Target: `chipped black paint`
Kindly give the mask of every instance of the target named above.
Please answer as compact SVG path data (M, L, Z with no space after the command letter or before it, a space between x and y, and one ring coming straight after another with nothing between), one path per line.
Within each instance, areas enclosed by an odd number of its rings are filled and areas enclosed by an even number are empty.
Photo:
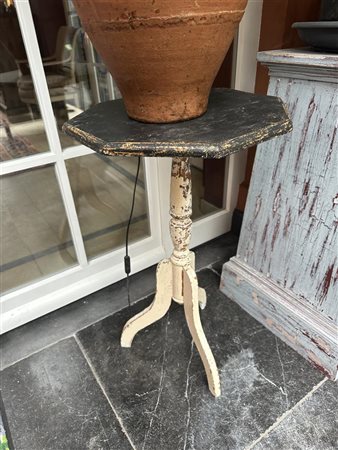
M125 156L189 157L220 158L286 133L292 129L292 124L281 100L275 97L251 94L228 89L214 89L210 97L208 111L199 118L183 122L170 124L148 124L129 119L125 111L122 100L118 100L101 103L65 123L63 129L65 133L90 148L100 153L110 156L116 155Z

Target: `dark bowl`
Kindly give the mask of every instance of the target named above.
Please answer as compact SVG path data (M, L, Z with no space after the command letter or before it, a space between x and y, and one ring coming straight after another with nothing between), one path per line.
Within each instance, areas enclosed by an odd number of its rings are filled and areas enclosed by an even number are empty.
M304 43L318 49L330 52L338 53L338 21L321 21L317 22L296 22L291 27L297 29L299 36Z

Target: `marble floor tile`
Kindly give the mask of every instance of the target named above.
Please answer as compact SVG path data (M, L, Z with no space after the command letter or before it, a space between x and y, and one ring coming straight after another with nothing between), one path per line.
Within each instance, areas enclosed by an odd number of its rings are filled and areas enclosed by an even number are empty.
M237 238L236 240L235 238L233 243L228 245L226 251L223 252L222 258L217 261L213 264L212 265L212 269L220 275L221 275L224 263L230 260L230 258L231 258L236 255L237 249Z
M233 254L236 250L238 241L238 237L231 232L229 232L198 247L194 249L196 256L196 269L198 270L212 264L219 262L224 262L228 260Z
M338 383L330 381L326 381L318 389L303 402L295 407L292 411L283 421L258 443L251 448L254 450L268 450L272 449L285 450L336 450L338 447Z
M71 338L61 342L50 348L42 351L8 368L2 373L1 390L10 430L14 445L16 450L79 450L90 449L94 450L131 449L131 446L118 421L112 409L95 379L75 340Z
M2 335L0 341L1 363L1 367L4 368L27 356L44 348L60 340L70 336L81 329L88 326L101 319L127 306L127 292L125 279L120 281L87 296L58 310L53 312ZM155 288L155 265L143 271L131 276L130 287L131 301L134 302L154 292Z
M203 270L198 275L201 285L207 289L208 305L201 315L204 329L219 368L222 394L218 399L213 398L207 387L204 369L187 329L182 308L175 303L163 319L139 333L130 349L121 348L119 341L122 328L128 318L145 307L153 298L135 304L131 310L125 309L81 331L77 335L107 394L121 419L128 434L137 449L158 450L175 449L241 450L254 441L281 416L298 402L317 384L323 379L323 375L313 369L305 360L276 337L234 303L227 299L219 290L219 277L210 270Z

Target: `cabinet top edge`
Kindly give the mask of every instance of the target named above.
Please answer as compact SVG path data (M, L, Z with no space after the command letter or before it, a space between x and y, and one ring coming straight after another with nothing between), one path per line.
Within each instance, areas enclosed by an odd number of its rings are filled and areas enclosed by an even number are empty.
M306 66L318 66L318 67L338 69L338 54L315 51L310 48L301 48L297 49L286 49L266 51L259 52L257 55L257 60L264 65L275 64L284 64Z

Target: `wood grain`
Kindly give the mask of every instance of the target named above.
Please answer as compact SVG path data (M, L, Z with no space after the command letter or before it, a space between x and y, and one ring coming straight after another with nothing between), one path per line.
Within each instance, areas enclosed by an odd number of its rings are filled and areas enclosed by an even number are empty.
M238 255L232 262L224 265L222 285L223 292L231 297L324 372L334 378L337 370L338 356L337 343L338 329L338 237L337 232L338 220L338 59L337 55L323 55L302 50L263 52L258 58L269 66L271 76L269 94L279 96L286 101L294 126L293 132L272 142L260 145L257 152L238 250ZM244 264L246 276L239 275ZM237 293L234 288L234 279L237 280ZM275 293L276 289L280 293L277 301ZM305 309L298 306L305 305Z

